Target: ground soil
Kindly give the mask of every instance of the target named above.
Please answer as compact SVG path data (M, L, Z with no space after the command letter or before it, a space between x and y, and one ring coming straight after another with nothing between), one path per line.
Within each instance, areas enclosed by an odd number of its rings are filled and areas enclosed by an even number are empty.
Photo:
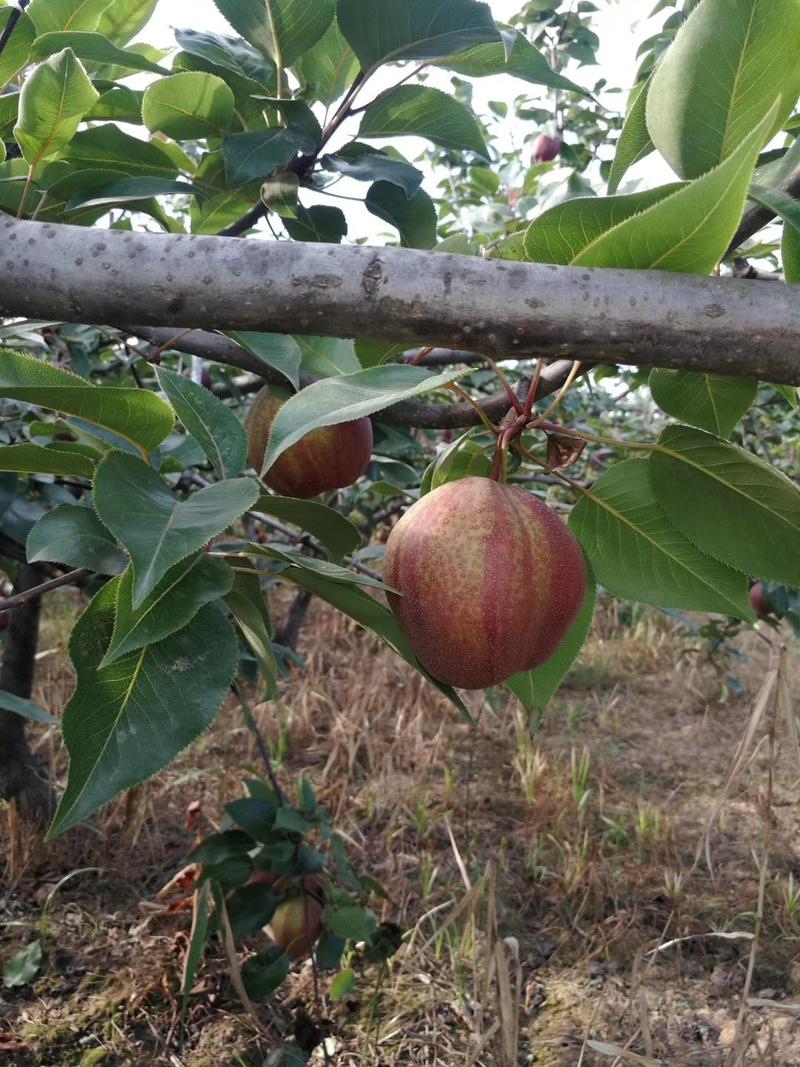
M281 682L281 701L255 707L284 785L307 773L361 865L385 886L391 899L374 905L379 918L398 922L409 934L386 972L365 967L349 1000L329 1002L325 980L315 996L310 964L300 965L277 997L249 1015L232 994L223 952L213 943L194 984L186 1024L181 1023L179 986L191 915L158 896L194 842L185 822L188 805L199 804L201 830L213 829L259 755L234 703L222 711L213 729L163 773L117 800L90 826L44 846L1 810L0 963L38 936L45 947L41 968L32 983L0 990L0 1063L23 1067L90 1067L95 1064L165 1067L260 1067L286 1037L326 1019L328 1062L346 1065L470 1065L561 1067L638 1064L800 1067L800 828L797 817L799 763L787 712L798 691L798 653L789 645L782 704L756 699L777 660L779 638L769 630L735 639L743 662L708 657L677 622L651 611L627 619L617 604L604 606L582 655L546 712L530 721L501 692L469 701L478 725L471 727L419 677L335 612L315 603L299 647L306 664ZM73 603L65 595L47 617L34 696L46 708L59 710L72 685L62 639ZM61 781L66 767L55 730L36 726L33 741ZM726 786L730 766L751 723L752 741ZM706 855L697 850L718 801ZM726 671L743 685L739 695L723 682ZM243 954L265 947L255 939L239 946Z

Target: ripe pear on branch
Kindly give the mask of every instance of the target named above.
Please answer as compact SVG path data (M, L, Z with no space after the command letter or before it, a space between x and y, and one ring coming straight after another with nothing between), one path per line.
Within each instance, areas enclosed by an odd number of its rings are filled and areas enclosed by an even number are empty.
M280 494L305 499L351 485L364 474L371 458L373 439L371 420L366 418L314 429L282 453L263 477L263 483ZM261 470L272 425L279 409L291 395L290 391L270 384L256 394L245 420L245 427L248 438L248 462L257 471Z
M488 478L468 477L442 485L414 503L393 529L386 544L384 582L398 592L388 594L388 600L422 665L438 680L460 688L477 689L500 683L514 674L540 665L554 653L576 616L586 591L587 575L583 554L577 540L553 511L530 493Z

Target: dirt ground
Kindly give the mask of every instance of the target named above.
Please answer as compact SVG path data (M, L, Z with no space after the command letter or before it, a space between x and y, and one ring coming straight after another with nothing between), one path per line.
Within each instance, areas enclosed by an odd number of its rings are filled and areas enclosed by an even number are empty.
M0 858L0 964L37 935L45 945L41 969L31 985L0 989L0 1062L18 1067L92 1067L96 1064L165 1067L261 1067L284 1036L323 1018L331 1034L311 1062L382 1067L391 1065L585 1067L637 1064L677 1067L800 1067L800 825L796 816L800 767L787 711L798 691L800 653L789 639L787 661L776 674L779 639L769 630L735 639L744 662L730 664L744 691L723 701L719 664L696 650L679 623L649 610L622 624L617 604L601 609L590 640L548 711L530 721L502 693L471 698L475 729L390 653L324 605L315 604L299 648L307 666L282 681L280 702L256 707L256 716L286 786L305 770L361 865L387 888L391 899L375 905L376 914L409 932L387 970L365 969L350 999L333 1003L314 987L309 963L296 969L286 986L252 1018L232 995L222 950L212 943L193 988L186 1025L181 1024L179 985L191 914L170 910L156 894L181 866L193 836L183 827L188 804L200 802L204 830L218 825L223 805L242 794L241 781L258 756L235 704L169 769L111 805L91 826L46 846L24 839L6 811ZM72 685L62 643L65 597L44 632L36 700L58 710ZM66 771L54 729L35 727L35 742L61 779ZM697 852L710 819L708 855ZM255 939L241 946L244 953L265 947Z

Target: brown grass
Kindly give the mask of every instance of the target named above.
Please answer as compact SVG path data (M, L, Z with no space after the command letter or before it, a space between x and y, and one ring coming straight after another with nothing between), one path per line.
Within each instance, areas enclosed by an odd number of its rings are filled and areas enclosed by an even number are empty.
M337 1064L383 1067L402 1064L567 1067L651 1062L673 1065L800 1065L800 898L800 835L797 824L798 764L780 722L768 809L768 713L711 833L712 872L694 856L773 653L758 635L743 635L745 695L722 704L714 666L687 655L676 625L654 612L642 612L633 626L620 628L613 605L604 609L566 685L533 725L501 693L469 699L478 725L470 729L438 694L386 650L326 606L316 604L300 648L308 667L282 682L280 702L255 708L285 784L306 772L346 838L358 863L386 887L392 900L376 904L376 912L410 932L385 974L368 968L350 1001L315 1005L309 967L298 969L276 1002L259 1008L270 1035L266 1040L229 992L223 954L213 947L197 980L186 1030L177 1025L178 991L189 916L167 913L156 892L177 871L192 840L182 825L187 804L201 801L204 830L217 825L223 804L238 795L246 766L257 766L257 753L234 705L222 712L212 730L171 768L108 807L92 828L46 847L6 842L6 886L0 892L0 952L6 955L30 939L48 894L64 875L84 867L54 895L46 937L46 965L33 987L0 993L0 1050L5 1030L21 1042L9 1063L84 1066L96 1062L194 1067L262 1064L270 1046L306 1012L332 1019L329 1049ZM48 622L36 697L45 707L59 708L71 685L61 643L66 606ZM765 825L770 839L762 921L746 1009L738 1023L756 920ZM36 743L61 775L65 768L53 731L42 729Z

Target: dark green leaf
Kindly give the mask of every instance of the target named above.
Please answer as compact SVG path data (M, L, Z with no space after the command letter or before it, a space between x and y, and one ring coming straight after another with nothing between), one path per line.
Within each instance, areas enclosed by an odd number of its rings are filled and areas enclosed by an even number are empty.
M371 186L364 204L370 212L396 228L400 235L402 245L407 247L431 249L436 242L436 228L437 222L436 211L432 200L421 188L409 199L404 191L395 184L391 184L387 181L379 181Z
M355 550L361 544L361 535L353 523L334 509L316 501L304 500L284 496L263 494L258 500L254 510L268 514L309 532L323 544L335 562L340 562L343 556Z
M487 159L488 153L481 129L473 114L455 98L437 89L420 85L404 85L396 88L377 98L364 112L359 131L360 137L388 137L409 135L423 137L442 147L459 151L471 151Z
M208 886L204 884L198 888L195 900L195 916L190 937L190 942L184 967L182 990L181 1018L185 1018L188 1007L188 1002L195 976L201 960L207 937L209 923Z
M246 960L242 968L242 979L248 996L255 1001L265 1000L280 986L289 973L290 963L288 956L278 947L274 946Z
M122 791L154 774L209 726L229 689L238 658L234 632L223 611L214 604L204 606L187 627L163 641L133 654L104 669L98 669L113 629L118 578L101 588L72 631L69 648L77 679L76 688L62 715L62 733L70 758L69 779L48 835L52 837L77 823Z
M221 479L236 477L244 467L247 453L247 438L242 424L235 414L203 386L163 367L158 367L156 373L159 385L186 429L200 446Z
M27 539L26 549L29 562L47 561L90 570L98 574L118 575L123 571L127 561L114 539L89 507L66 504L47 512L32 529Z
M470 0L410 0L402 4L394 0L339 0L337 14L340 29L360 60L362 68L367 71L384 63L405 60L431 60L458 53L480 44L499 41L499 34L488 5Z
M296 390L299 388L299 374L301 359L301 352L297 342L291 336L250 331L225 331L225 335L250 354L261 360L267 365L277 370L286 377Z
M243 478L217 483L200 490L185 500L176 499L167 483L150 466L133 456L114 451L99 464L95 484L94 505L100 519L128 550L134 571L133 608L139 608L145 599L171 567L200 548L226 528L254 504L258 496L258 485L253 479ZM135 512L129 507L132 500L136 501Z
M265 88L274 81L275 73L274 65L259 51L240 38L189 29L180 29L175 32L176 41L186 52L203 59L217 67L225 68L239 76L257 83Z
M417 168L410 164L390 157L374 147L357 142L353 142L341 148L337 154L322 156L321 163L323 168L343 175L354 180L374 182L390 182L403 190L407 198L413 197L420 187L423 175Z
M552 70L541 52L533 46L524 34L516 30L504 29L502 33L504 40L481 44L449 58L440 60L438 65L470 77L491 76L505 74L519 78L529 83L572 92L588 98L589 93L562 75Z
M156 643L187 625L203 605L226 595L233 586L233 573L225 561L202 553L182 561L169 570L153 591L135 611L132 605L132 571L130 566L122 576L118 588L116 617L113 635L100 667L105 667L132 651Z
M369 910L357 905L327 905L324 911L323 919L325 927L337 936L357 942L368 941L376 926L375 918Z
M347 235L348 227L345 215L339 208L327 205L314 205L308 208L298 205L296 219L284 218L284 225L290 237L295 240L330 243L340 243L343 237Z
M276 167L286 163L301 151L313 151L314 143L304 135L295 131L276 127L267 129L242 133L226 134L222 148L228 182L235 187L254 179L265 178Z
M254 848L254 843L248 834L238 830L229 830L209 835L188 854L187 861L203 864L217 865L231 858L236 858L247 854Z
M70 164L84 168L119 171L126 179L137 175L176 178L179 167L163 147L154 142L143 140L125 133L113 123L108 123L77 133L70 143L65 158Z
M204 197L201 189L186 182L168 179L138 177L140 178L117 180L88 189L82 188L80 192L70 198L65 207L65 212L73 212L80 208L87 208L99 206L107 207L148 200L153 197L165 195L190 195ZM83 178L82 187L86 184L86 172L81 172L77 179Z
M246 937L257 933L268 924L275 911L280 899L265 884L254 883L244 885L234 890L227 902L228 916L234 938Z

